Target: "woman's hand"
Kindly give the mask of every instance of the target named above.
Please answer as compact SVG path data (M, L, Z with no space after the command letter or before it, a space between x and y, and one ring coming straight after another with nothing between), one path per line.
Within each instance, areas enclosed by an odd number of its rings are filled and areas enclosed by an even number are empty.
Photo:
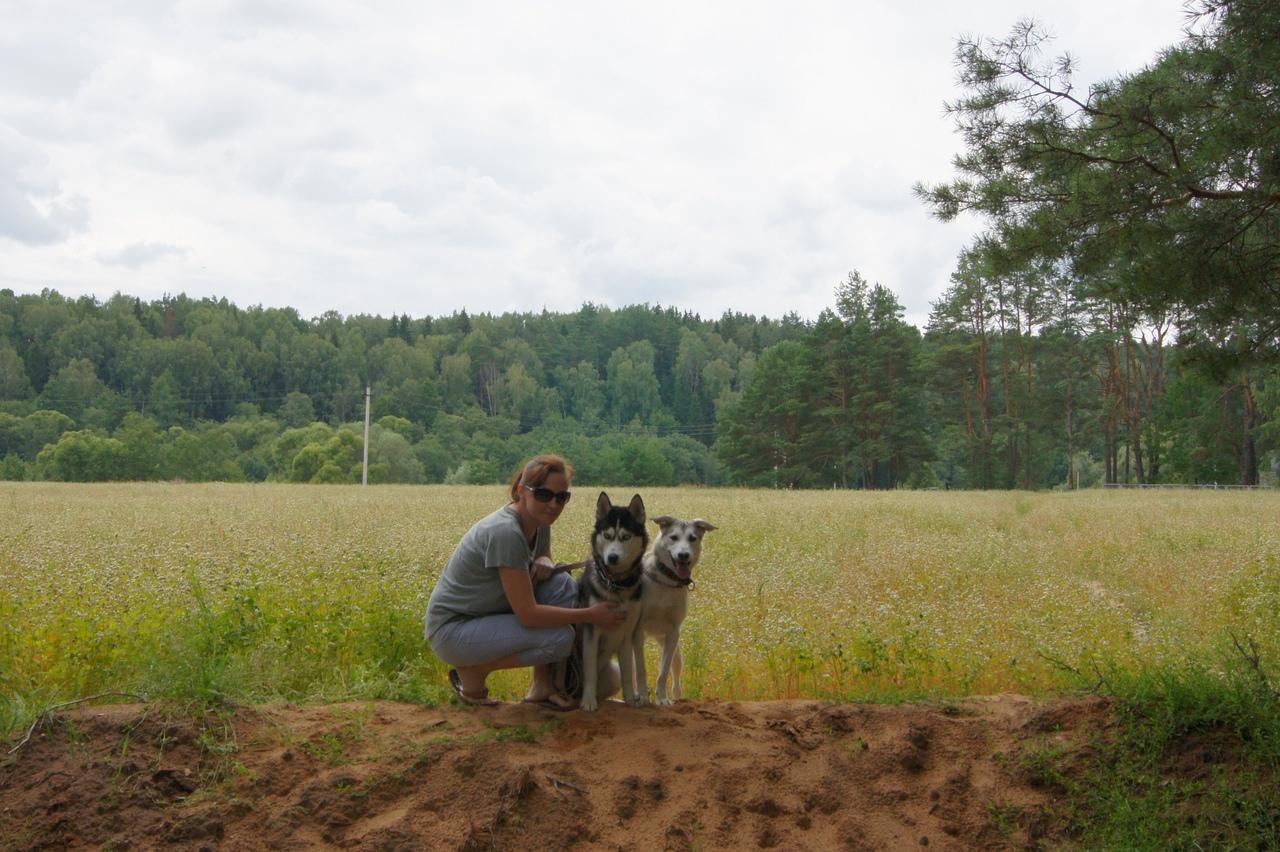
M602 602L583 610L587 622L597 627L608 629L620 625L625 619L625 614L617 604L610 602Z
M555 562L548 556L544 555L536 558L533 563L530 572L531 581L536 584L545 580L552 576L555 572Z

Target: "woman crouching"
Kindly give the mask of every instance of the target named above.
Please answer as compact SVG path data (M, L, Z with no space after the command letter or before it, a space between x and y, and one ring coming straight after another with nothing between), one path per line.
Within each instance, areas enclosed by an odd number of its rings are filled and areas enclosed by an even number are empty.
M555 690L550 665L567 657L573 648L575 623L591 623L603 628L617 626L624 617L611 603L576 609L577 585L567 573L557 572L551 555L551 528L571 497L572 467L560 456L548 454L532 458L515 475L510 486L510 502L479 521L464 535L437 582L430 599L425 620L426 637L437 656L454 667L448 674L453 689L464 702L483 705L500 703L490 698L485 680L491 671L532 666L532 683L524 700L554 709L571 709L575 702Z

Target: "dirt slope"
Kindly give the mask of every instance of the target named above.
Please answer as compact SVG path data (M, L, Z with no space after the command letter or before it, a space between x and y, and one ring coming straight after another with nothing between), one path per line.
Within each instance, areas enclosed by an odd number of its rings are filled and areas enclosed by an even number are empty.
M945 706L836 705L807 701L681 703L665 710L609 704L596 713L554 713L518 703L495 708L425 707L385 702L303 707L244 708L199 718L145 705L104 706L63 712L14 755L0 758L0 849L170 848L230 850L348 848L365 850L570 848L581 849L978 849L1035 847L1052 838L1052 790L1039 786L1023 755L1052 746L1079 751L1107 722L1110 708L1098 698L1038 704L1019 696L996 696Z

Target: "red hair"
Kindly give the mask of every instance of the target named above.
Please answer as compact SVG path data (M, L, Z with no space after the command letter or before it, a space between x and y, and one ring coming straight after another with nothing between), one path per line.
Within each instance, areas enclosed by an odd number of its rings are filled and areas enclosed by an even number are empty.
M541 454L531 459L515 471L510 487L510 495L512 502L519 502L519 494L521 486L537 487L543 485L549 476L554 473L561 473L570 481L573 476L574 470L567 460L557 454Z

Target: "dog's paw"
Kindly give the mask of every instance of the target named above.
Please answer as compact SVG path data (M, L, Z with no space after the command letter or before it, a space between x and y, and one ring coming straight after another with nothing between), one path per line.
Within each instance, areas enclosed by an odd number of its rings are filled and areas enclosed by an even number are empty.
M579 705L579 709L589 712L597 711L599 706L597 697L593 695L584 695Z
M656 701L657 705L665 707L670 706L676 703L675 700L665 695L659 695Z
M627 699L628 704L634 707L645 707L649 705L649 701L646 695L638 694Z

